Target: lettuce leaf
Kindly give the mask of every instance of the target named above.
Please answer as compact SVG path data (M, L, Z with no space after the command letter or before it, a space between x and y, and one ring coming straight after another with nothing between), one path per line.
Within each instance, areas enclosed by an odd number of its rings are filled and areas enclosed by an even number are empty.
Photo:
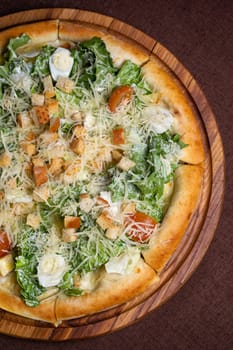
M115 75L116 71L116 67L115 69L113 65L112 59L109 52L107 51L105 43L99 38L95 37L90 40L86 41L81 44L81 46L90 50L94 53L95 57L95 85L99 86L104 87L108 78L109 75Z
M26 226L22 228L22 229L18 238L18 249L17 251L18 255L16 258L16 273L17 281L21 288L20 292L25 301L28 306L37 306L39 303L37 297L46 289L40 285L37 276L37 258L40 251L40 245L43 246L45 241L47 238L47 234L43 227L40 227L37 233L40 231L40 239L35 237L35 231L31 228Z
M27 44L31 39L27 34L22 34L22 35L15 38L10 39L8 44L5 56L8 61L10 61L18 56L16 52L17 48L18 48Z
M143 144L138 144L133 146L130 158L136 163L135 167L129 172L122 172L115 168L108 170L112 180L108 187L111 192L113 201L118 201L124 199L125 195L130 199L137 199L137 209L153 217L160 222L163 216L163 208L164 204L162 198L164 190L164 185L173 179L175 170L178 166L178 154L180 150L184 146L178 135L171 135L169 132L161 134L154 134L152 133L148 136L147 143Z
M56 48L49 45L47 45L43 47L40 53L36 58L33 69L32 74L33 78L39 76L41 80L42 79L46 76L50 74L49 63L49 59L56 49Z
M129 60L126 60L122 65L116 77L116 85L135 85L139 88L143 90L144 94L150 94L151 90L149 86L144 80L141 73L141 67Z

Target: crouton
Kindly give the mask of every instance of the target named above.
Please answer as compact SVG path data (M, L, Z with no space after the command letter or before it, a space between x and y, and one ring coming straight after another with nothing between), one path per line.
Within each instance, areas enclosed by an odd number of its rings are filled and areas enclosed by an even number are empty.
M67 228L72 228L76 229L80 228L81 224L81 219L79 217L71 216L65 216L64 221L64 227Z
M33 174L33 166L32 162L28 161L30 162L25 162L24 164L24 168L26 173L29 178L32 178Z
M19 126L20 127L24 129L32 126L33 125L33 121L31 117L30 116L29 112L25 111L26 112L22 112L17 115L16 120L17 118L17 123Z
M121 152L117 150L112 150L111 153L113 161L118 162L120 161L123 156Z
M0 167L8 167L11 163L11 158L12 158L10 153L6 152L5 152L1 154L0 157Z
M114 130L113 128L112 135L112 141L114 145L120 145L125 143L125 138L124 129L122 128L115 128Z
M29 202L31 203L14 203L12 206L12 211L14 215L18 216L25 215L31 213L33 206L33 202Z
M43 185L41 186L35 190L33 192L33 200L37 202L43 202L47 201L48 197L49 199L50 194L49 189L46 185Z
M33 171L34 178L36 186L38 187L43 184L47 182L48 180L47 170L46 166L34 166Z
M73 242L77 240L78 236L78 235L75 228L66 228L62 230L62 240L65 242Z
M104 230L111 228L115 226L113 219L107 216L106 213L101 213L101 215L97 218L96 223Z
M78 155L82 155L85 149L85 143L83 139L83 138L74 138L71 142L70 144L70 148L72 151Z
M32 143L25 142L21 142L20 145L20 146L25 153L30 156L35 155L37 151L36 149L36 145Z
M45 98L43 94L33 93L31 97L31 100L32 106L43 106L44 104Z
M38 157L34 157L32 160L33 165L36 166L41 167L39 166L44 166L44 160L42 158Z
M81 167L79 158L78 160L77 158L76 160L71 162L69 161L64 164L66 168L66 164L67 166L67 167L64 174L64 181L66 184L69 183L73 182L75 179L75 178L80 171L80 167Z
M39 137L40 142L44 145L48 145L54 142L58 139L58 134L55 132L50 132L46 131L42 133L41 133Z
M105 168L106 164L111 162L112 160L111 150L109 148L105 147L104 147L102 148L101 148L97 155L96 159L92 162L91 166L92 168L91 170L95 173L102 171Z
M59 158L53 158L51 161L51 163L49 167L48 171L51 176L57 176L61 173L63 169L62 168L64 163L63 159Z
M48 110L50 116L55 115L53 114L58 114L59 107L58 102L56 99L47 99L46 102L46 104L45 104Z
M40 225L41 220L39 216L34 214L28 214L27 217L26 224L30 226L35 229L37 229Z
M27 133L25 140L28 141L35 141L36 139L36 134L33 132L31 131Z
M58 77L57 84L56 82L56 87L60 90L66 93L71 93L73 90L75 86L75 82L70 79L66 77Z
M35 112L37 119L38 123L41 125L47 124L49 120L49 112L47 107L45 106L36 106L38 107L34 107Z
M127 171L132 168L137 164L128 158L123 156L119 162L116 166L124 171Z
M52 79L50 75L46 76L43 80L44 90L45 98L51 98L55 96L55 91L53 85Z
M132 202L127 202L129 203L123 203L122 205L122 209L121 207L123 214L127 215L128 214L132 214L136 212L136 203Z
M100 207L105 208L110 206L109 202L105 199L100 196L99 196L97 197L96 198L96 202Z
M51 132L55 132L59 129L60 125L60 118L56 117L52 117L51 119L50 117L50 122L49 131Z
M86 135L86 128L84 126L80 125L76 125L73 130L73 135L78 138L83 137Z

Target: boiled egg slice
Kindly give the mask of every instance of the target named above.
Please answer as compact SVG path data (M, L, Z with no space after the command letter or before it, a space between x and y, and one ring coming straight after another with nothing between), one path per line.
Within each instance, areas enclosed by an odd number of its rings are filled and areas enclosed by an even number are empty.
M71 53L68 49L62 48L57 48L54 53L50 56L49 61L49 66L50 70L53 80L57 81L58 77L69 77L74 61L73 56L72 58Z
M38 279L41 286L45 287L49 287L56 286L61 280L64 274L67 270L67 267L64 258L60 255L53 253L47 253L40 259L37 270Z

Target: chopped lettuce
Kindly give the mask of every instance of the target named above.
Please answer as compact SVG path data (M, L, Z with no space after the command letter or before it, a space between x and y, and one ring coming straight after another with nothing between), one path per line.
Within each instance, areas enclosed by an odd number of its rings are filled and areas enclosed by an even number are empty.
M50 74L49 63L49 59L56 49L52 46L48 45L45 45L41 50L39 54L36 58L35 62L33 66L32 76L34 77L38 77L37 76L41 79Z
M178 165L178 155L183 145L180 141L179 137L166 133L156 135L151 132L147 140L147 144L140 144L132 146L131 158L136 164L134 168L132 168L130 172L121 172L117 169L114 168L109 172L112 177L112 180L108 187L111 192L114 201L118 201L124 199L125 197L137 200L137 209L153 217L160 222L163 217L163 208L164 204L161 199L163 195L165 184L173 179L175 170Z
M95 57L95 72L96 76L95 81L95 86L101 87L104 88L108 77L110 75L114 75L116 71L116 70L113 65L111 57L109 52L107 51L105 43L99 38L95 37L90 40L86 41L82 43L82 47L86 48L90 50L94 53Z
M36 306L40 303L37 298L45 289L40 285L36 275L37 275L37 258L40 251L45 243L47 239L47 235L42 227L36 232L31 228L26 226L22 228L22 229L18 238L18 254L16 258L16 272L17 280L21 288L20 292L25 301L28 306Z
M28 44L31 39L30 38L27 34L22 34L22 35L15 38L10 39L8 44L7 46L6 55L5 55L7 60L10 61L18 56L16 52L17 48L18 48L27 44Z
M96 228L94 228L91 230L89 229L80 234L79 239L74 242L70 243L70 248L72 255L71 263L72 269L82 274L90 271L95 270L106 263L112 257L117 256L123 252L126 246L120 241L115 242L110 240L106 238L104 234Z
M116 77L116 84L119 85L135 85L139 88L142 89L145 94L147 94L151 93L151 90L149 86L144 80L141 73L141 68L130 60L126 60L121 67Z

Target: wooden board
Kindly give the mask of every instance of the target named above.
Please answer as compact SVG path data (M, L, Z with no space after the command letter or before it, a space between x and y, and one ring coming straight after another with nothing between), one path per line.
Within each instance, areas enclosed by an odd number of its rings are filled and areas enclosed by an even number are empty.
M30 10L6 16L0 18L0 29L11 27L19 24L48 19L62 19L75 21L86 24L90 24L109 32L124 40L132 43L152 56L156 55L167 65L189 97L195 114L200 126L205 146L206 158L204 169L204 183L199 203L184 237L178 248L161 275L160 282L154 285L140 296L118 307L90 316L64 322L57 328L45 323L28 319L0 310L0 332L10 335L26 338L57 341L86 338L108 333L128 325L138 320L164 303L177 292L193 273L201 261L208 248L210 243L213 238L220 215L223 201L224 187L224 158L222 142L214 116L208 103L202 91L192 76L187 70L168 50L155 40L137 29L116 19L92 12L72 9L55 9Z

